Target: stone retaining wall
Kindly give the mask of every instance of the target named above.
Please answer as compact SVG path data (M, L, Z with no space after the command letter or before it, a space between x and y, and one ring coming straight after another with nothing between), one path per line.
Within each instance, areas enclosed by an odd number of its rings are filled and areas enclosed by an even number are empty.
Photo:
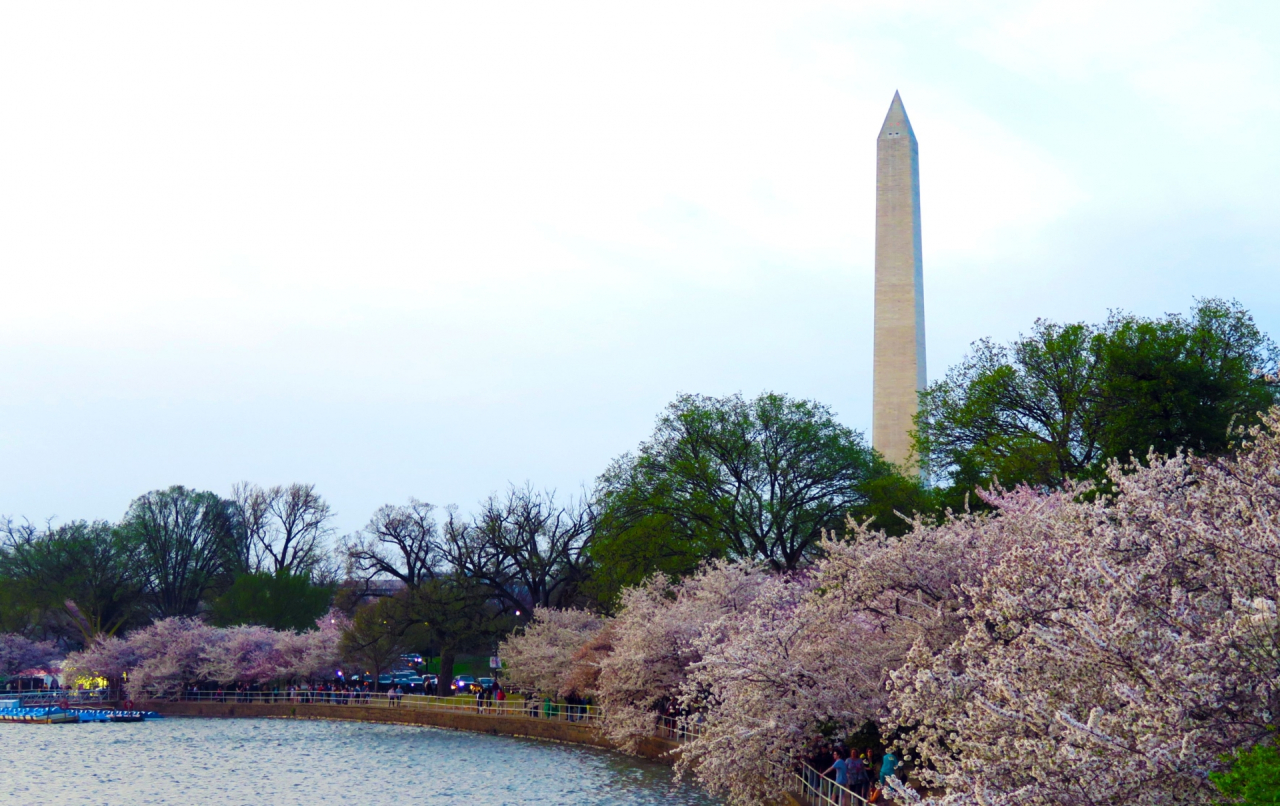
M329 705L285 703L166 702L149 701L138 705L167 716L225 718L271 717L281 718L328 719L427 726L492 734L534 738L615 749L614 745L593 728L581 723L452 711L440 711L408 706L395 707L364 705ZM656 738L644 740L638 754L649 759L672 763L670 753L679 747L678 743Z

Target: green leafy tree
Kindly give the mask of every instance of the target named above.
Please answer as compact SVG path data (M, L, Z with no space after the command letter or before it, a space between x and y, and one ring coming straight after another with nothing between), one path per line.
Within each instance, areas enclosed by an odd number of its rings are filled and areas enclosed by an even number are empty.
M897 473L892 473L870 479L864 487L866 502L851 513L860 521L869 521L874 527L894 536L899 536L910 531L913 517L918 515L928 521L934 519L939 509L940 498L937 491L930 487L918 475L906 476Z
M408 598L408 615L412 628L410 649L440 656L439 677L441 694L445 693L452 679L454 663L458 654L467 650L491 647L497 639L511 631L518 622L518 616L510 612L487 585L460 574L428 581L412 591Z
M141 616L144 580L139 568L139 545L130 535L104 521L75 521L52 529L16 528L10 522L4 530L4 549L0 554L0 574L11 588L14 597L25 602L29 612L38 613L62 634L87 645L100 636L112 635Z
M351 627L343 636L341 648L345 659L371 674L380 674L391 668L402 654L411 651L440 655L441 660L439 677L442 692L447 691L457 655L470 649L487 648L516 625L516 617L505 612L489 587L460 574L435 578L358 608Z
M1171 315L1156 320L1115 313L1101 327L1080 323L1063 325L1038 320L1030 334L1005 347L988 340L978 341L968 357L922 393L914 444L936 478L961 494L997 478L1004 484L1026 483L1036 486L1057 486L1068 478L1099 476L1107 460L1187 447L1208 455L1227 450L1232 427L1256 424L1259 413L1280 399L1276 345L1257 328L1249 313L1235 302L1200 300L1189 317Z
M38 614L33 611L28 600L20 592L17 585L10 579L0 575L0 633L26 634L38 620Z
M1233 763L1228 771L1210 774L1210 778L1224 796L1218 803L1222 806L1276 806L1280 803L1280 753L1273 744L1260 744L1226 759Z
M21 557L16 550L18 546L36 539L40 532L39 528L28 522L18 523L7 517L0 521L0 633L12 633L27 636L48 634L52 621L47 597L33 597L32 584Z
M1005 348L987 339L977 342L969 356L921 394L915 439L916 448L932 472L970 485L998 474L1002 480L1057 485L1064 477L1086 473L1101 457L1103 367L1100 358L1102 337L1084 324L1061 325L1037 319L1032 334Z
M148 602L155 617L196 616L203 601L229 587L236 574L247 570L247 545L233 504L212 493L189 490L180 485L164 490L147 493L132 503L120 527L125 536L139 546L139 566L144 578Z
M635 583L657 571L683 575L711 557L757 558L777 569L793 569L810 557L825 530L839 527L847 513L861 513L870 501L869 488L873 481L893 475L893 469L868 447L860 434L836 422L831 411L820 403L768 393L749 401L737 395L722 398L682 395L660 416L654 435L635 452L617 459L599 481L601 517L590 552L598 578L610 587Z
M615 497L612 508L606 506L602 510L597 533L588 555L590 562L583 588L594 606L607 612L611 610L620 591L624 588L638 585L655 573L672 578L684 577L694 573L702 562L711 557L723 556L726 552L724 547L711 541L678 537L675 519L668 515L655 513L640 514ZM622 496L634 495L635 491L620 491Z
M374 603L359 608L354 615L351 626L340 639L339 649L344 662L355 666L359 672L371 674L376 684L378 676L392 668L398 659L409 648L410 640L406 635L410 626L406 599L402 596L383 598Z
M1125 456L1132 452L1142 455L1152 448L1159 454L1171 454L1184 447L1206 456L1228 451L1233 427L1256 425L1259 415L1280 400L1276 345L1260 331L1250 315L1236 303L1209 300L1199 303L1188 317L1173 315L1157 320L1115 316L1106 333L1104 360L1107 370L1104 398L1105 415L1100 440L1104 456Z
M287 570L280 570L274 573L262 572L238 575L230 588L212 603L211 620L218 626L254 624L281 630L305 631L314 627L315 621L327 611L333 599L335 586L313 584L309 573L292 573Z

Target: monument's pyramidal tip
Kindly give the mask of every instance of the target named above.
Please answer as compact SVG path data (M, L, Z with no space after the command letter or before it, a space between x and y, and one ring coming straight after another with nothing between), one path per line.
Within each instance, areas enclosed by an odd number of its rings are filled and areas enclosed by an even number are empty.
M883 138L893 136L906 136L914 140L914 133L899 94L896 90L894 96L878 137Z

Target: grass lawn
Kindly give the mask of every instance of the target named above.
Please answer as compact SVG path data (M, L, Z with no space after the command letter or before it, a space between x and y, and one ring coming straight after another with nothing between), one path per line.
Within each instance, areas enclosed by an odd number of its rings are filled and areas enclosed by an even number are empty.
M477 679L492 676L492 671L489 667L489 655L460 655L455 657L453 668L454 677L461 675L469 675ZM429 673L438 674L440 670L440 659L438 656L430 659L427 664Z

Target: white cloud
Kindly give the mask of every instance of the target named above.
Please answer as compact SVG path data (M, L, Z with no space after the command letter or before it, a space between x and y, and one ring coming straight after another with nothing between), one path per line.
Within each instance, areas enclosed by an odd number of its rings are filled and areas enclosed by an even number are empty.
M148 487L184 481L224 490L237 479L318 481L354 526L377 504L410 494L466 504L510 479L574 487L644 435L659 407L679 391L778 390L825 399L856 427L869 424L874 138L894 90L900 88L921 142L930 352L934 376L980 335L1011 335L1037 315L1083 317L1114 308L1255 288L1275 247L1276 20L1265 5L1096 3L506 4L479 6L231 2L202 7L157 3L7 5L0 13L0 277L0 453L0 512L112 517ZM1259 292L1249 300L1272 331L1280 331L1278 302ZM1198 273L1186 268L1226 253L1248 256Z

